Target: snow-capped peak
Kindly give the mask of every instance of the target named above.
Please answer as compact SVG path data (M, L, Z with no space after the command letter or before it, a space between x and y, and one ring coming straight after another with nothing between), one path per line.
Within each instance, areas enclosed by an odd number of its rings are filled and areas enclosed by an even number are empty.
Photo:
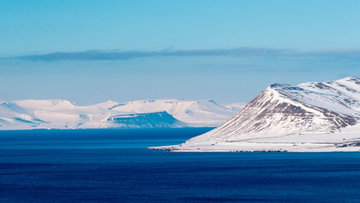
M353 150L356 148L338 148L345 146L355 147L360 145L360 132L355 133L353 129L360 129L360 79L355 77L350 77L334 81L320 82L310 82L297 85L281 84L278 83L271 85L263 91L237 114L214 130L189 140L181 145L159 148L177 151L230 151L234 150L247 151L285 151L330 151ZM345 139L347 144L343 144ZM360 150L359 147L355 150Z

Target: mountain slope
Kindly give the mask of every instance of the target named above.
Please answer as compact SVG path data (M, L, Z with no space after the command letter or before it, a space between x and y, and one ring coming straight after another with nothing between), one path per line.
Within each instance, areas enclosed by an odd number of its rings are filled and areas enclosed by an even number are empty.
M360 141L360 129L359 125L360 117L360 78L350 77L335 81L304 83L296 86L292 86L287 84L273 84L263 91L237 114L229 120L212 131L189 140L182 145L160 148L181 151L255 151L319 151L354 150L354 147L345 148L340 146L345 142L353 146ZM355 147L356 150L360 149Z
M154 126L179 127L190 126L194 127L205 126L210 127L218 125L236 113L239 109L239 104L234 104L229 106L225 106L218 104L211 100L207 101L191 101L170 99L168 100L144 100L121 103L110 101L93 105L83 106L77 106L66 100L26 100L7 102L0 102L0 129L32 129L43 128L50 129L55 128L59 129L94 128L102 128L125 127ZM123 120L121 125L118 123L108 121L117 116L128 116L133 113L132 119ZM161 115L162 120L153 115ZM144 125L145 120L150 125ZM170 124L174 119L178 121ZM153 122L159 122L157 125ZM135 119L136 116L140 120ZM163 120L168 118L168 121ZM135 121L139 122L136 125Z

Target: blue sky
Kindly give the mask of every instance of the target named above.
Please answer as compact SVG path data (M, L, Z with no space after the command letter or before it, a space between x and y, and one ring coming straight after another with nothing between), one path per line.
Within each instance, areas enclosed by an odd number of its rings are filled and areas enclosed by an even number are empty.
M329 80L351 75L360 76L360 27L358 23L360 19L360 1L342 0L297 1L293 0L222 0L196 0L131 1L91 0L36 0L28 1L6 0L0 2L0 57L12 57L40 55L57 52L64 52L72 56L92 50L99 50L114 53L123 53L133 52L145 54L156 52L176 53L180 51L184 54L170 56L161 54L154 55L106 60L93 60L86 58L46 60L38 56L37 60L18 58L0 60L0 100L62 98L82 104L94 103L110 99L120 101L138 99L157 98L212 99L225 102L248 101L271 82L297 83L312 80ZM238 48L244 49L245 54L234 54L232 50ZM194 50L201 50L204 55L192 54ZM254 49L258 51L267 50L265 54L254 53ZM292 52L291 56L273 53ZM214 54L210 51L217 51L222 54Z
M360 31L360 26L358 26L360 2L356 0L351 1L347 0L304 0L300 1L292 0L196 0L133 0L129 1L107 0L34 0L30 1L10 0L0 1L0 45L0 55L61 51L79 51L93 49L106 50L110 49L131 50L193 49L203 49L249 47L258 47L305 50L332 49L357 49L360 44L358 38Z

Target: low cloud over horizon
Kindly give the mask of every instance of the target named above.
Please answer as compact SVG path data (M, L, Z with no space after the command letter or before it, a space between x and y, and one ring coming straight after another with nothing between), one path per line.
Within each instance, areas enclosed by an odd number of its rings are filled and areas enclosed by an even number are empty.
M360 51L354 50L336 50L304 52L290 50L251 48L238 48L234 49L163 50L159 51L121 51L117 50L101 51L60 52L45 54L37 54L0 58L0 66L2 78L0 82L2 100L18 100L32 98L46 99L51 98L61 98L70 100L80 104L89 104L96 103L106 100L127 101L151 98L213 99L221 103L242 102L249 101L270 84L279 83L297 84L312 81L323 81L334 80L349 76L360 77Z
M40 61L72 60L123 60L148 57L160 57L179 56L188 57L195 56L231 56L235 57L248 56L288 56L299 56L322 57L326 57L355 58L360 59L360 50L331 50L309 51L304 51L304 52L288 49L253 48L241 47L242 48L224 49L205 49L183 50L172 50L150 51L127 51L111 50L107 51L103 50L93 50L73 52L55 52L44 54L34 54L0 58L1 59L16 59Z

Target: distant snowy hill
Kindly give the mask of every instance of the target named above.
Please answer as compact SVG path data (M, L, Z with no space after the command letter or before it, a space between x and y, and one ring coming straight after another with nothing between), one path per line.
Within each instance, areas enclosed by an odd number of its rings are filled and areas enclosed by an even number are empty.
M93 128L132 127L132 128L147 127L182 127L186 126L197 127L201 127L206 126L210 127L218 125L232 116L241 108L241 103L226 106L218 104L211 100L207 101L191 101L170 99L164 100L143 100L121 103L110 101L93 105L83 106L77 106L66 100L25 100L6 102L0 102L0 129L34 129L43 128L50 129L54 128L59 129Z
M360 150L360 78L350 77L335 81L305 83L295 86L284 84L274 84L270 86L261 93L238 113L229 120L217 128L205 134L201 135L189 140L181 145L166 147L161 147L158 149L166 149L176 151L349 151Z
M146 100L134 101L123 103L118 104L113 106L108 109L113 110L118 112L131 113L146 113L166 111L177 119L181 121L185 122L192 126L216 126L220 124L232 116L240 110L242 103L238 103L226 106L218 104L214 100L202 101L191 101L181 100L170 99L166 100Z

